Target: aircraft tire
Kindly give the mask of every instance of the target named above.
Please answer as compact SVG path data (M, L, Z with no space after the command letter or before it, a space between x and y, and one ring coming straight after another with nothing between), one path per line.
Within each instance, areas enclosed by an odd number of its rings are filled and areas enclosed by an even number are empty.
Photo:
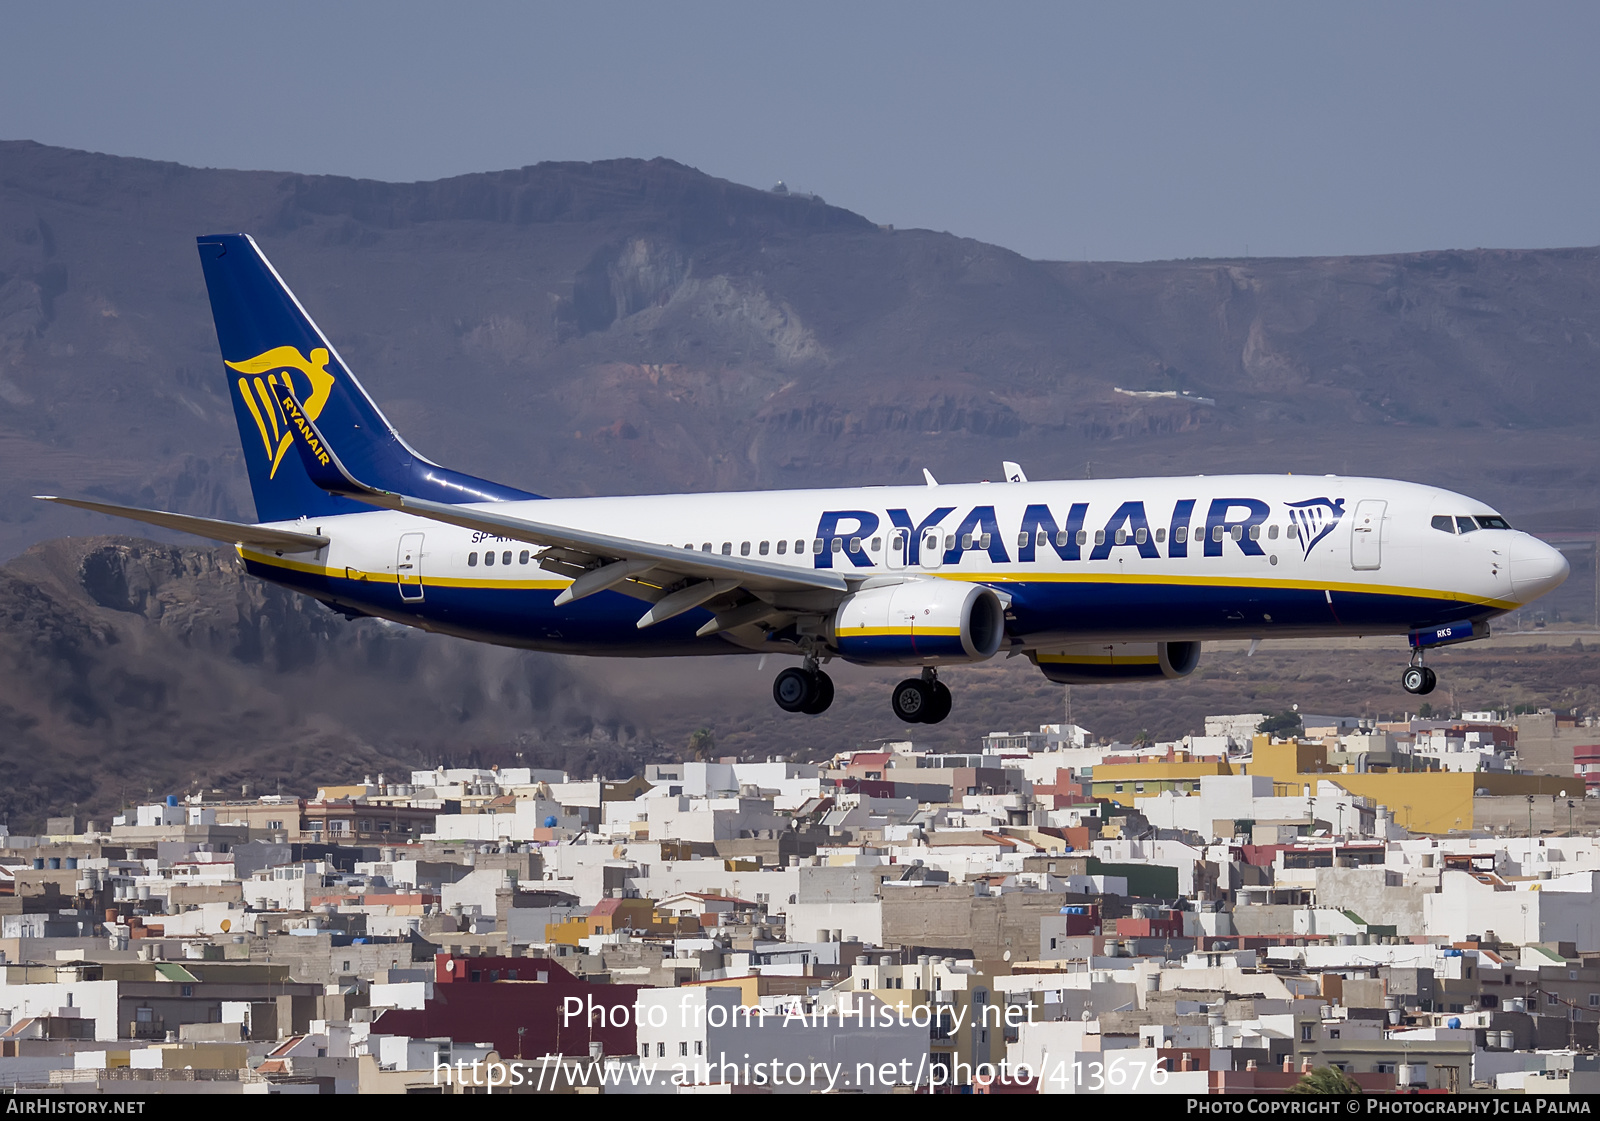
M773 687L774 700L781 709L788 712L804 712L815 699L818 690L813 675L798 667L789 667L779 673L775 679Z
M896 716L906 723L919 723L924 722L926 714L934 703L934 692L919 678L910 678L899 683L891 692L891 706Z
M812 675L813 681L813 695L811 701L800 711L810 715L818 715L827 710L833 701L835 693L834 685L829 675L819 670Z
M1423 667L1423 672L1425 679L1421 688L1418 693L1424 695L1431 693L1435 688L1437 684L1437 677L1435 671L1430 668Z
M1401 681L1402 687L1406 692L1415 695L1427 693L1434 683L1429 680L1433 675L1429 670L1424 667L1413 666L1404 671Z
M921 722L928 724L936 724L941 722L950 714L953 704L953 698L949 688L939 681L934 681L931 686L932 700Z

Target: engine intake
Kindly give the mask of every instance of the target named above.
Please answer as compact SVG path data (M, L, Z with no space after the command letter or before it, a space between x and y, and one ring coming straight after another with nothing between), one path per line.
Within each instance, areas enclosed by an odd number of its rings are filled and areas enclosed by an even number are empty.
M984 661L996 654L1004 639L1004 609L998 596L986 586L944 579L923 579L863 590L846 598L835 611L831 638L842 658L864 665L925 665Z

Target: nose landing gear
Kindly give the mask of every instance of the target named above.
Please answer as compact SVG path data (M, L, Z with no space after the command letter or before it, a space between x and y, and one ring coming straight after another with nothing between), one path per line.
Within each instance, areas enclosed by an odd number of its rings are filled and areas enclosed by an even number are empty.
M835 692L831 678L818 668L815 658L808 658L804 667L789 667L778 674L774 682L773 691L775 702L785 711L816 715L826 711L833 701Z
M1425 695L1431 693L1437 685L1437 677L1434 671L1421 664L1421 653L1420 648L1413 656L1412 664L1403 674L1401 680L1402 688L1407 692L1414 695Z
M931 666L924 669L920 678L907 679L898 684L891 693L891 706L896 716L908 723L936 724L944 720L951 711L953 699L948 688L937 680L936 672Z

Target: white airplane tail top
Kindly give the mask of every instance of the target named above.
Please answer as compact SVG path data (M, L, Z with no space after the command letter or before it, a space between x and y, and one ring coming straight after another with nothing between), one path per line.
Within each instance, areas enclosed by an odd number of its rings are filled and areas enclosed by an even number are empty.
M630 656L778 652L802 658L775 679L774 700L790 712L821 713L833 700L827 660L921 669L890 692L893 711L906 722L939 722L953 703L938 669L1006 654L1028 656L1050 680L1071 683L1181 678L1195 669L1205 640L1405 633L1413 651L1401 684L1415 694L1435 687L1426 650L1487 635L1490 620L1558 586L1569 570L1559 552L1512 527L1486 504L1449 491L1392 480L1270 475L1030 482L1018 463L1004 462L1005 484L927 484L905 487L550 500L437 466L411 450L389 424L250 238L232 235L200 239L201 255L261 526L71 500L60 501L236 543L250 573L310 594L346 616L371 615L479 640L562 652Z

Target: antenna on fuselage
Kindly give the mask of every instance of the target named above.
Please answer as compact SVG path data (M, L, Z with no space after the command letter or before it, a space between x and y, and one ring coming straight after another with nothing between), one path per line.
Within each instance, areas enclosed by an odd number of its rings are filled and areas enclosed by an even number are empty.
M923 471L927 486L934 487L939 485L936 479L928 468L924 468Z

